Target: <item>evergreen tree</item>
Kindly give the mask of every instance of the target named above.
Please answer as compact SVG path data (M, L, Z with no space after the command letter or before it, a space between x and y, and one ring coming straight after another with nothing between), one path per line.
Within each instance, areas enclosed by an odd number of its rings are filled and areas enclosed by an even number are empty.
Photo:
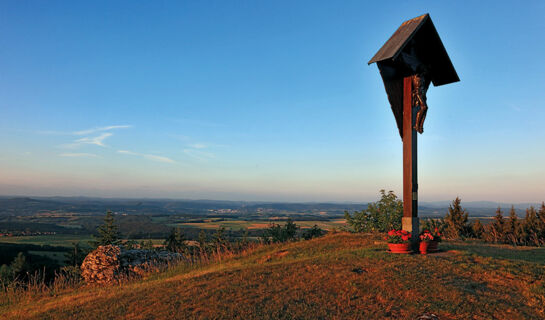
M504 238L505 222L502 211L500 207L498 207L496 211L496 214L491 224L488 226L487 231L487 235L486 239L488 242L492 242L496 243L503 242Z
M472 230L474 237L478 239L482 239L483 237L484 231L485 231L483 226L479 219L477 219L473 222L472 226Z
M164 244L165 246L168 251L181 253L187 251L187 246L185 243L185 237L180 228L173 228L172 227L171 232L167 238L165 239Z
M468 214L465 209L461 208L461 200L458 196L452 203L449 207L447 214L444 220L445 224L445 237L453 239L458 239L467 236L469 227L468 224Z
M545 202L542 202L540 209L537 213L537 216L539 221L538 226L538 230L540 242L543 245L545 245Z
M216 246L216 250L218 251L225 250L228 248L229 243L225 235L225 227L221 226L216 230L216 232L213 237L214 245Z
M505 221L504 228L504 240L509 243L513 245L515 245L519 243L520 235L520 223L518 220L514 206L512 206L510 212L509 218Z
M10 269L12 273L12 278L14 279L18 277L19 276L23 275L26 268L26 258L22 251L18 253L18 254L11 263L10 265Z
M104 223L97 228L98 236L99 237L95 237L95 241L91 241L95 248L102 245L120 245L120 235L118 229L118 227L115 223L114 217L111 211L108 210L104 219Z
M542 244L542 240L539 235L540 231L538 226L540 222L535 209L532 205L530 208L526 210L526 215L522 226L523 234L525 240L525 244L530 245L538 246Z

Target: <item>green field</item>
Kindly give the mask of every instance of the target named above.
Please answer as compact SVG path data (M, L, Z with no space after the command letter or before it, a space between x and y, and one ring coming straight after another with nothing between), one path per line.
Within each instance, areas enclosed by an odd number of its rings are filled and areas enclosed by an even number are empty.
M84 244L93 239L90 235L37 235L35 236L24 236L4 237L0 237L0 243L14 243L25 244L46 245L57 246L70 247L76 242L80 242Z
M189 227L203 229L217 229L220 227L224 227L227 229L237 230L244 229L254 230L261 229L265 229L269 227L270 223L276 223L282 225L286 222L282 220L277 221L275 220L224 220L207 219L206 222L185 222L170 224L170 226ZM346 219L334 219L336 220L322 221L293 220L295 224L303 229L312 227L316 225L322 229L327 230L339 229L346 226Z

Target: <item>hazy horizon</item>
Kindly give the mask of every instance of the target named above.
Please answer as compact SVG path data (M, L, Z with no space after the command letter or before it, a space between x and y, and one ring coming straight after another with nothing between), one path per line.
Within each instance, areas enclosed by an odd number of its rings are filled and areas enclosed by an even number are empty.
M357 201L323 200L273 200L254 199L220 198L192 198L170 197L158 197L114 196L101 196L73 195L69 196L65 195L47 195L25 194L4 194L0 193L0 198L9 198L52 199L56 198L69 199L79 199L77 198L104 200L149 200L153 201L157 200L164 201L215 201L236 202L259 203L316 203L349 204L366 204L380 200L380 195L373 199ZM462 198L462 206L472 205L478 204L479 207L487 205L503 205L503 210L508 206L513 205L518 208L530 205L537 207L545 201L527 202L514 202L494 201L483 199L479 200L465 201ZM442 199L444 200L419 201L419 205L443 206L452 203L453 199Z
M447 86L429 87L428 96L429 108L423 134L418 137L419 201L442 201L460 196L463 201L487 201L507 203L540 203L545 200L545 157L543 121L545 115L545 63L534 54L545 50L542 32L545 28L545 2L481 1L477 3L445 3L433 1L372 3L356 2L275 2L271 3L189 2L33 2L5 1L0 3L0 34L5 50L0 51L0 149L0 194L61 196L174 198L261 201L365 202L377 200L380 189L391 189L402 196L402 145L378 70L366 64L403 21L429 12L461 81Z

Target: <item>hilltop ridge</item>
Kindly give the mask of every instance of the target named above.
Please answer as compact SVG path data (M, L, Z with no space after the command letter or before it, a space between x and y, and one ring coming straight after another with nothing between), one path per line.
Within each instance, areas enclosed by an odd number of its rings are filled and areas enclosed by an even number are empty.
M442 252L434 255L394 255L386 252L384 243L375 236L345 233L334 233L318 239L258 247L250 251L214 262L200 265L180 265L166 271L146 278L108 287L88 286L50 295L31 296L0 307L0 315L7 319L247 319L414 319L425 313L434 313L441 319L519 319L542 319L545 315L545 248L521 248L473 243L441 243Z

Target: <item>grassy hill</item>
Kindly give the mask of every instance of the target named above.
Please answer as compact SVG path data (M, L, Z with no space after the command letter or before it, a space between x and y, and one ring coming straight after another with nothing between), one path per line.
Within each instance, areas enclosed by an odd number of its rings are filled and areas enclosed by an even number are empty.
M314 240L260 247L249 252L213 263L197 266L177 266L165 272L115 286L71 289L54 296L42 294L28 297L0 306L0 319L159 319L164 318L197 319L414 319L426 312L438 315L440 319L545 319L545 248L510 247L457 242L440 244L443 252L431 255L395 255L387 253L384 244L375 244L377 239L371 236L343 233L338 233Z

